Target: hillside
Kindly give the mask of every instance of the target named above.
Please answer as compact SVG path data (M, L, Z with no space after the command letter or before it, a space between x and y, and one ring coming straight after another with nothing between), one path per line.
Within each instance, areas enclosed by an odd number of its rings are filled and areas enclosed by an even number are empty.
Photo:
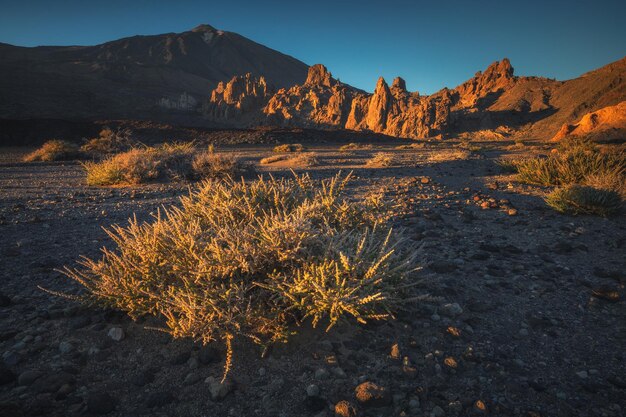
M236 74L249 73L259 76L263 75L273 86L287 86L303 82L308 68L304 63L231 32L224 32L207 25L201 25L190 31L150 36L134 36L94 46L35 47L31 48L0 44L0 119L53 118L69 119L80 118L139 118L168 119L173 113L194 109L219 82Z

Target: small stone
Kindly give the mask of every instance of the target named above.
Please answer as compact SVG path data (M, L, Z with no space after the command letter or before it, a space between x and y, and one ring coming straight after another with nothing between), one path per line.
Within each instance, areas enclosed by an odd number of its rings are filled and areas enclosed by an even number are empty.
M67 354L73 351L74 349L74 347L70 342L64 341L59 344L59 351L63 354Z
M196 373L191 373L187 374L183 382L184 385L192 385L196 383L202 378Z
M514 208L510 208L507 210L507 214L510 216L516 216L518 214L518 210Z
M455 317L463 313L463 309L461 307L458 303L447 303L449 304L444 304L440 309L441 314L442 314L448 317Z
M430 317L432 321L438 321L440 320L440 316L437 314L435 313Z
M432 417L443 417L445 416L445 412L440 406L436 406L431 410L430 415Z
M318 386L314 384L311 384L306 388L307 396L311 397L315 397L319 396L320 392L320 390Z
M16 375L10 370L4 366L0 364L0 385L4 385L12 382L16 379Z
M357 410L355 406L351 402L344 400L337 402L334 408L335 417L357 417Z
M28 386L30 385L37 379L43 375L39 372L34 370L29 370L20 374L18 378L18 384L22 386Z
M108 332L108 336L113 340L118 342L124 339L125 335L125 334L122 328L118 327L112 327Z
M113 411L116 407L116 403L114 399L107 393L92 393L88 395L86 402L87 404L87 409L90 413L98 415L102 415L107 414Z
M584 370L582 371L576 372L576 374L579 378L584 379L588 378L588 372Z
M400 349L398 343L396 343L392 345L390 353L390 356L392 359L399 360L401 359L401 354Z
M369 381L367 381L358 385L355 390L355 395L358 401L364 405L377 407L389 405L391 402L391 397L389 391L385 388Z
M458 415L462 410L462 403L459 401L453 401L448 404L448 409L452 415Z
M518 334L523 337L525 337L529 335L529 333L527 329L525 328L523 328L519 330Z
M220 401L226 397L232 390L233 386L232 382L228 380L224 381L223 383L213 377L208 377L205 381L205 383L209 384L209 390L211 397L212 401Z
M329 372L324 368L318 368L315 372L315 378L318 380L324 380L328 378L329 376Z

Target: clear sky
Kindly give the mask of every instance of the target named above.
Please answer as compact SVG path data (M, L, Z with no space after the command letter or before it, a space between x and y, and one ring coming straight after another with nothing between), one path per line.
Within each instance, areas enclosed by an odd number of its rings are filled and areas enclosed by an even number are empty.
M90 45L138 34L154 34L186 31L204 22L222 30L236 32L255 41L295 57L309 64L324 63L337 79L371 92L381 74L389 81L398 74L406 79L408 90L431 93L445 86L454 87L494 61L508 56L518 75L538 75L561 79L568 79L626 56L626 0L570 1L469 1L443 0L413 1L391 0L332 1L322 0L296 1L179 0L175 1L121 0L24 0L18 1L0 0L0 42L23 46L46 45Z

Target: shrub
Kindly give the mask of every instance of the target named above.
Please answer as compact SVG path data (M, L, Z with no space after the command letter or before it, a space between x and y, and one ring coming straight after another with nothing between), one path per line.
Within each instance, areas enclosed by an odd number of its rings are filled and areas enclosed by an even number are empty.
M414 143L401 145L396 146L395 149L400 150L420 149L421 149L425 148L426 144L423 142L418 142Z
M236 156L228 154L215 152L211 146L207 151L198 153L193 157L192 166L194 177L201 179L216 178L237 178L244 174L249 168L244 166Z
M369 150L373 149L373 145L369 144L364 144L351 143L344 145L339 148L339 151L344 152L354 151L359 150Z
M130 185L143 183L160 179L177 180L189 178L193 175L192 156L195 150L194 145L190 143L175 143L171 144L165 144L155 147L148 147L136 148L110 157L100 162L90 162L83 164L87 174L87 185Z
M129 129L118 129L114 131L110 128L106 127L99 132L99 136L95 138L90 139L80 147L82 151L93 156L105 155L129 150L133 147L134 143Z
M375 154L374 153L373 157L366 162L366 166L375 167L387 167L398 164L398 161L394 154L382 152L379 152Z
M579 214L593 214L603 216L608 216L616 213L621 210L622 202L620 195L615 191L599 189L587 186L581 186L575 184L556 189L548 195L545 199L549 206L560 212L576 215Z
M63 161L75 159L81 156L78 147L75 145L66 141L53 139L45 142L40 148L25 156L23 161L28 162L43 161L47 162L56 161Z
M304 152L299 154L291 156L289 155L276 155L264 158L260 160L260 164L264 165L268 165L273 164L278 162L282 162L289 166L296 167L309 167L314 166L318 164L317 155L311 152Z
M379 194L361 201L348 200L343 193L350 178L339 175L317 184L306 175L289 179L262 178L250 183L232 181L206 181L188 196L181 198L181 207L173 207L157 215L151 222L140 223L134 218L127 227L114 226L107 232L117 248L104 250L100 260L83 259L78 269L66 268L64 272L87 289L82 301L125 311L133 318L144 315L162 316L166 321L166 331L175 337L191 337L205 342L222 341L228 346L228 358L232 358L231 341L234 336L243 336L263 345L288 339L290 324L309 318L314 326L325 320L328 329L342 318L352 317L359 322L389 318L407 300L408 288L416 284L407 278L416 270L417 249L399 233L379 223L389 218L388 211ZM225 374L231 368L227 359Z
M626 156L625 152L604 153L579 147L550 153L549 157L517 160L513 162L518 173L518 180L525 183L547 186L574 184L582 184L589 175L599 176L624 177L626 173Z
M273 152L279 153L296 152L301 152L305 150L305 147L301 144L284 144L273 147Z
M494 162L502 169L503 172L508 173L517 173L517 166L516 161L509 159L498 159Z
M464 160L469 158L471 154L468 150L455 149L449 150L442 150L434 152L428 156L428 160L435 163L451 161L458 160Z

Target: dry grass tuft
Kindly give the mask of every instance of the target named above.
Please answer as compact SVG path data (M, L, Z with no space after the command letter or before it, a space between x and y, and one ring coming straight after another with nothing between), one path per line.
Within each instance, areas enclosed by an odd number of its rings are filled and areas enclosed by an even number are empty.
M263 345L286 340L291 333L289 325L309 318L314 325L324 322L328 330L342 318L351 317L361 323L389 318L395 310L408 300L408 289L416 284L410 277L416 269L418 249L398 232L380 224L389 218L389 211L379 194L358 202L344 198L344 190L351 176L339 176L317 183L305 174L289 180L269 178L247 183L230 180L205 182L188 196L181 198L181 206L165 210L146 224L132 219L127 227L114 226L107 232L115 244L115 249L102 249L102 258L95 260L83 258L78 269L65 268L65 273L85 287L88 293L80 298L85 302L126 311L130 316L155 315L166 319L166 331L176 337L190 337L204 342L221 341L230 346L233 336L243 336ZM232 355L224 370L230 369Z
M393 153L379 152L375 154L366 162L366 166L371 167L387 167L395 165L398 165L399 162L397 157Z
M319 162L317 158L317 154L312 152L305 152L294 155L276 155L264 158L260 160L260 164L264 165L268 165L275 164L279 162L283 165L294 168L301 167L310 167L318 165Z
M622 204L622 200L619 194L615 191L573 184L560 188L556 189L548 195L545 199L548 205L559 212L576 215L581 214L592 214L606 217L617 213L621 210Z
M450 150L442 150L431 153L428 157L428 161L435 163L451 161L460 160L464 160L468 159L471 155L470 151L459 149L452 149Z
M423 149L427 146L425 142L415 142L415 143L400 145L396 146L395 149L400 150L422 149Z
M99 136L88 140L80 149L84 152L94 157L127 151L135 145L132 136L130 129L118 129L114 131L110 128L106 127L99 132Z
M372 150L374 145L368 144L349 143L340 147L339 150L341 152L345 152L363 150Z
M249 170L239 160L236 156L215 152L211 146L207 151L197 152L194 143L173 143L156 146L136 148L110 157L99 162L89 162L84 164L87 175L87 184L99 186L114 185L131 185L160 180L179 180L236 177Z
M301 152L305 150L305 147L301 144L280 144L282 145L278 145L273 148L273 152L280 153L297 152Z
M626 182L626 153L620 152L604 153L587 145L582 145L562 149L551 153L547 158L520 159L512 162L518 174L518 181L526 183L545 186L555 186L573 184L584 184L589 176L595 183L616 184Z
M211 145L207 151L200 152L195 154L192 161L192 169L194 177L200 179L212 179L237 178L252 169L244 164L235 155L215 152Z
M71 143L66 141L53 139L45 142L40 148L25 156L23 161L28 162L42 161L44 162L59 161L64 161L76 159L81 156L81 155L77 146Z

